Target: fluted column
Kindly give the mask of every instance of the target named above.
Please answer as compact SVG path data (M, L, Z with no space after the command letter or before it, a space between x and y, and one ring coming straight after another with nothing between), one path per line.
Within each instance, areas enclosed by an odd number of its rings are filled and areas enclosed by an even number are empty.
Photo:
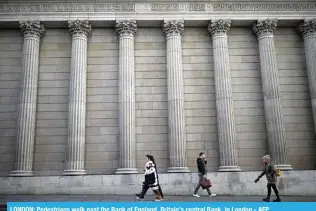
M254 24L253 29L258 39L259 43L260 60L261 70L262 83L264 99L264 105L266 122L268 135L268 139L269 151L272 157L273 162L282 170L292 170L292 166L288 163L288 159L286 149L285 132L285 128L283 120L282 107L282 100L280 94L279 87L278 72L276 55L274 41L274 32L277 25L277 21L275 20L265 19L267 20L259 20Z
M116 31L119 38L119 94L118 98L119 104L119 132L120 160L120 167L116 170L116 174L130 174L137 173L136 164L136 150L135 145L136 141L135 124L135 76L134 39L137 30L137 26L136 21L116 21Z
M303 37L304 38L305 50L306 61L307 71L309 82L309 88L311 100L313 115L315 131L316 131L316 18L314 19L305 20L305 21L299 25L298 29L300 33Z
M231 75L230 70L230 65L228 47L227 34L230 28L231 20L224 20L213 20L209 22L208 27L209 32L212 37L213 43L214 64L215 84L216 98L217 120L217 125L219 145L220 157L220 166L218 171L233 172L240 171L240 167L238 165L238 161L236 135L234 109L232 95Z
M185 126L184 103L184 83L183 79L182 56L182 46L181 41L182 37L182 33L184 29L184 20L173 20L171 21L164 21L163 26L163 31L166 39L167 47L167 73L168 95L168 116L169 138L169 165L168 172L190 172L187 166L186 155L186 137Z
M85 131L86 123L85 125L86 115L86 82L87 60L87 42L88 36L91 32L91 24L86 20L80 21L79 19L74 21L69 21L69 31L72 38L71 64L70 71L69 99L68 110L68 129L67 152L67 156L66 167L63 174L66 175L81 175L86 174L85 167Z
M27 21L25 22L20 22L21 31L24 37L22 64L22 75L20 89L20 94L18 110L17 127L16 157L15 164L15 169L11 172L11 176L33 176L33 163L34 141L35 137L36 115L37 96L38 78L39 56L40 39L45 32L44 26L38 21Z

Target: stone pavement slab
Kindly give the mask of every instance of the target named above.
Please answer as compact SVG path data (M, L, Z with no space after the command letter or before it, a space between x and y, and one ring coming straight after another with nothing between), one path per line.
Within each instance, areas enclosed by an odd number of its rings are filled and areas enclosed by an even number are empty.
M116 201L120 202L127 201L136 201L135 197L130 195L79 195L74 195L0 195L0 203L5 203L11 201L97 201L110 202ZM206 196L201 196L200 198L196 198L192 196L165 196L164 201L186 201L191 202L200 201L229 202L260 202L264 196L218 196L210 198ZM286 201L290 202L316 202L316 197L310 196L283 196L282 199L285 203ZM153 201L154 197L153 195L146 196L144 201ZM276 198L273 194L272 199Z

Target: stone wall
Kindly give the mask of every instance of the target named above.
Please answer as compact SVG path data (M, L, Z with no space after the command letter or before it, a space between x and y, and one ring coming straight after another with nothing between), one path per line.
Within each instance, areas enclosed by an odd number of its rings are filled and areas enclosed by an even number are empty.
M133 195L141 189L141 184L144 178L143 174L132 174L130 175L98 175L76 176L68 176L28 177L23 178L15 177L0 177L0 194L105 194L130 195L133 199ZM212 191L220 195L266 195L266 179L262 178L257 184L253 182L261 172L254 171L252 172L238 172L222 173L218 172L209 174L213 184ZM280 195L293 195L316 196L316 171L293 171L289 172L283 172L283 176L279 178L277 185L279 189ZM198 178L196 173L180 173L176 174L172 173L165 174L163 173L158 176L165 195L192 195ZM208 192L200 190L199 194L206 195ZM153 193L149 190L148 195Z
M199 152L206 152L208 159L208 169L216 171L219 165L219 158L217 134L217 129L215 87L212 41L206 29L200 28L185 28L183 35L183 63L185 92L185 106L187 141L187 159L188 165L194 172L196 169L196 158Z
M67 29L49 29L43 37L40 47L40 62L39 71L37 108L36 125L35 150L34 157L34 168L35 174L46 175L61 175L63 170L63 162L66 158L67 136L68 132L67 128L68 122L68 105L69 83L70 68L71 46L71 39Z
M113 174L118 166L118 113L117 109L118 79L118 42L114 28L94 28L88 40L87 108L86 137L86 168L88 174ZM61 175L65 158L67 134L69 71L71 39L67 29L48 29L42 39L40 50L39 85L34 169L36 175ZM165 172L169 165L168 158L167 93L165 40L161 28L139 28L135 40L136 101L137 145L137 168L141 171L144 164L144 155L150 153L156 157L160 172ZM185 105L187 144L187 157L188 165L192 171L196 171L195 160L200 150L207 153L210 171L216 171L219 164L216 117L212 42L206 28L185 28L183 36L183 62L185 89ZM258 170L260 166L260 157L267 152L267 139L261 85L258 43L250 28L240 28L232 27L228 36L234 104L235 110L239 163L242 170ZM316 143L310 103L303 42L294 29L278 27L275 38L283 103L284 117L286 125L286 139L289 149L290 162L295 169L314 169L316 162ZM0 30L0 175L7 176L13 168L14 162L16 128L15 124L18 98L23 40L19 30Z
M169 166L168 153L168 130L167 89L167 85L166 46L164 36L160 28L139 28L135 40L135 61L136 83L136 152L137 156L136 164L139 171L142 172L144 167L145 157L146 154L152 154L157 160L162 172L165 172Z
M87 104L86 127L86 169L88 174L110 174L114 172L118 166L118 158L119 154L117 142L118 140L118 59L118 40L114 29L103 29L99 28L94 30L93 29L88 41L87 93Z
M276 30L275 41L279 72L280 84L280 89L282 94L283 104L283 110L284 118L289 159L293 168L298 169L316 169L316 147L314 126L313 119L310 97L308 79L306 70L304 42L295 29L289 27Z
M231 70L233 97L235 110L236 130L236 137L238 145L238 157L241 168L247 170L258 170L261 161L260 156L268 152L266 123L264 113L263 95L262 90L260 64L258 44L257 39L250 28L231 28L228 39L229 43L229 49Z
M20 82L20 75L22 60L22 55L23 39L20 33L20 29L14 30L1 30L0 33L0 175L8 176L10 171L13 170L15 159L15 152L16 130L17 106L18 98L19 94Z

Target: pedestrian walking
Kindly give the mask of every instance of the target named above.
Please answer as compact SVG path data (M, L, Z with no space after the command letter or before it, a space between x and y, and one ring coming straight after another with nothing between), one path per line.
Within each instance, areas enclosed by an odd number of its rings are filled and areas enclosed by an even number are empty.
M147 161L144 170L145 181L143 182L142 189L141 193L137 194L135 194L137 199L141 199L140 200L144 199L144 197L150 187L152 189L156 196L155 202L156 201L160 201L162 200L162 196L161 193L163 193L159 191L159 185L158 176L154 162L154 160L153 156L149 155L146 155Z
M198 175L199 179L194 192L193 195L195 197L201 197L197 194L201 186L201 183L204 177L206 178L207 174L206 166L207 164L207 160L204 153L202 152L201 152L198 157L196 163L197 161ZM216 194L211 192L210 188L206 188L206 189L208 193L209 197L215 197L216 195Z
M262 200L268 202L270 201L271 193L271 188L273 189L275 194L277 198L274 200L272 201L277 202L281 202L281 198L280 198L278 190L276 186L278 173L279 171L270 161L270 156L268 155L266 155L262 157L262 161L264 165L264 168L262 172L254 182L256 183L260 180L261 176L262 178L265 174L268 182L267 185L267 198L265 198Z

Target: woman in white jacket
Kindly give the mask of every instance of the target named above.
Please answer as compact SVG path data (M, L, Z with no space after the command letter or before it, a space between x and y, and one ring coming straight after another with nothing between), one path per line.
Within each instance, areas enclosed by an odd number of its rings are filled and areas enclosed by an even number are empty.
M145 181L144 181L142 186L142 190L140 194L135 194L138 200L139 199L143 199L146 193L149 188L152 188L153 192L155 193L156 197L155 201L161 201L162 199L162 197L159 190L159 185L156 168L155 167L155 163L151 160L153 160L153 157L149 155L146 156L148 160L146 163L144 171Z

